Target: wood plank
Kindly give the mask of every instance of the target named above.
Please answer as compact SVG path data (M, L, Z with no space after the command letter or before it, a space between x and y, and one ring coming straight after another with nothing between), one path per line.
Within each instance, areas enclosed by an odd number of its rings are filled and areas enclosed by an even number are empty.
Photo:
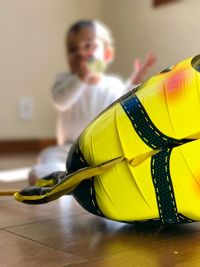
M22 154L14 153L0 153L0 170L4 170L18 168L27 167L36 164L36 160L38 155L38 153L36 150L35 152L21 153Z
M176 264L186 264L180 266L193 266L190 264L197 264L200 260L199 249L200 251L200 223L196 223L188 225L175 226L164 229L160 232L150 228L142 227L136 227L131 225L108 221L86 213L74 216L63 218L56 218L50 221L36 223L24 226L13 227L8 229L11 232L47 245L65 252L77 255L77 256L87 258L87 262L76 266L166 266L176 266ZM133 265L127 265L130 261Z
M31 240L26 239L2 230L0 230L0 266L3 267L14 267L12 266L19 267L26 266L30 267L43 266L47 267L64 266L71 263L79 263L84 261L84 259L70 254L62 252L58 250L40 244Z
M64 196L58 200L51 202L47 204L39 205L26 205L15 201L13 197L0 197L0 228L3 229L7 227L10 227L18 225L24 225L36 222L44 221L54 219L56 218L69 217L77 214L86 213L73 198L72 196Z

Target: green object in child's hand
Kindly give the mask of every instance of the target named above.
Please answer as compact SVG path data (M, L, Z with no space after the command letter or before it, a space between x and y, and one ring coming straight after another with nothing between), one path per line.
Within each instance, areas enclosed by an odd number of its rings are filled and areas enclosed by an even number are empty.
M90 59L87 64L88 67L90 71L91 71L95 73L103 73L105 70L106 66L105 62L101 61L103 60L95 59Z

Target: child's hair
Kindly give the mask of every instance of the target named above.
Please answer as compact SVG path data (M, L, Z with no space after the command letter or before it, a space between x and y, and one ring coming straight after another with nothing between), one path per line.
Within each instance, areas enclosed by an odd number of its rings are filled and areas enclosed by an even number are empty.
M108 27L106 26L102 23L96 20L80 20L73 24L69 29L67 33L67 37L71 32L79 32L80 29L87 28L91 28L95 33L96 34L97 38L101 39L104 43L112 47L114 42L113 39L112 34Z

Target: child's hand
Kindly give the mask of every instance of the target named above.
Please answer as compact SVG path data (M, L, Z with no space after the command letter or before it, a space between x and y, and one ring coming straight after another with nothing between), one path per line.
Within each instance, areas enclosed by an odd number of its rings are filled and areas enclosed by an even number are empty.
M84 59L80 60L77 64L75 73L76 73L79 78L85 82L86 82L87 78L90 74L90 71L87 65L87 61Z
M144 63L143 64L139 58L134 60L134 72L131 78L132 83L136 85L141 83L144 80L149 68L156 62L156 58L154 54L152 53L148 53L147 55Z

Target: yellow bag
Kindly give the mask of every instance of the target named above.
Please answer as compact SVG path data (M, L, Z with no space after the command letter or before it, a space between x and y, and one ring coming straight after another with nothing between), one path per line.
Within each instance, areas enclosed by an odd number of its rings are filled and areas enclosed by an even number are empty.
M137 221L156 221L164 224L188 222L200 220L200 165L198 161L198 153L200 153L200 56L198 55L166 69L139 85L135 94L131 91L119 99L99 115L82 133L75 144L71 148L67 160L67 173L61 173L53 174L39 181L35 187L29 187L15 194L15 198L22 202L32 204L44 203L56 199L62 195L72 191L75 197L83 207L94 214L114 220L130 222Z

